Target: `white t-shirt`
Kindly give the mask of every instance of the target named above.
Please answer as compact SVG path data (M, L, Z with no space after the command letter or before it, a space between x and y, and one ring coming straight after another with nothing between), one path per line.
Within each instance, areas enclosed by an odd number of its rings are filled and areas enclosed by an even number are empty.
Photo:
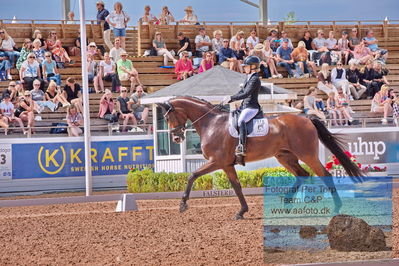
M28 63L28 60L27 60L22 63L21 68L23 68L25 69L23 77L37 77L38 70L39 68L39 64L36 60L31 64Z
M126 28L125 23L126 19L127 20L131 18L127 15L127 13L123 11L119 14L116 13L116 11L112 11L107 17L106 19L108 19L112 22L116 24L117 25L113 28L122 29Z
M233 42L236 43L238 42L237 38L235 37L237 36L233 36L230 41L230 48L234 50L235 50L235 47L233 46ZM239 40L239 45L241 48L242 46L245 42L245 40L246 39L242 38Z
M211 41L209 37L210 36L204 35L206 36L198 35L197 35L195 39L195 43L197 44L201 42L206 42L211 43ZM202 47L195 49L202 52L206 52L209 51L209 46L202 46Z
M116 47L112 47L114 48L111 48L110 53L109 53L112 60L112 61L116 63L120 58L120 54L123 52L124 52L126 51L122 48L120 47L118 50Z
M13 48L15 45L15 44L14 40L10 37L6 40L2 40L0 49L9 50L13 50Z
M316 49L318 49L327 45L327 42L325 38L315 38L314 40L313 38L313 42L315 45Z
M334 37L333 39L328 38L327 40L326 38L327 48L329 49L333 49L336 44L337 46L337 41Z
M254 47L259 43L259 38L257 37L255 37L255 39L251 36L249 37L248 37L246 42L248 47L250 46L248 45L249 43L252 44L253 48Z
M112 61L110 61L110 64L108 64L104 61L101 61L100 64L101 67L102 65L103 69L103 75L105 76L107 74L112 72L112 69L114 65L115 67L115 63Z
M5 111L3 113L3 114L8 117L12 116L12 111L14 108L14 106L10 101L7 105L4 101L0 103L0 109Z
M196 15L194 14L189 15L191 16L185 15L183 19L183 20L188 21L190 22L184 22L178 24L182 25L192 25L197 23L198 21L198 19Z

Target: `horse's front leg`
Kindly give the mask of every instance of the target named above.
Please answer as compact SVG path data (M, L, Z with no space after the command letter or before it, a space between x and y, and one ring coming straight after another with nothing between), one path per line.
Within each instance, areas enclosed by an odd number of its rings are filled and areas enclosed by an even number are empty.
M206 163L201 167L195 171L189 176L185 191L182 198L180 205L180 212L184 212L188 207L187 201L189 198L190 192L192 188L194 181L201 176L209 173L216 170L220 169L221 168L217 166L215 162L211 161L210 161Z
M248 206L246 202L245 198L242 192L242 188L235 169L233 165L223 168L226 173L233 188L236 194L239 199L241 205L241 209L236 215L234 219L239 220L244 218L244 213L249 211L248 210Z

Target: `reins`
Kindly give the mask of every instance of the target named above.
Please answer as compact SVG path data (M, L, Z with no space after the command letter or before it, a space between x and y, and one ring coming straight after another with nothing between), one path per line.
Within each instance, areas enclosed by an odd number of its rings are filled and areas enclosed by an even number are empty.
M216 105L205 113L205 114L201 116L194 121L193 120L192 125L199 121L200 120L212 111L219 106L219 105L220 104Z

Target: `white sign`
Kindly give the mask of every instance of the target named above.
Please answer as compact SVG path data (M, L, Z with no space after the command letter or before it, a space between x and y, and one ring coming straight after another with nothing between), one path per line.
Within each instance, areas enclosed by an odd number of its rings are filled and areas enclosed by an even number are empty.
M0 180L8 180L12 179L12 153L11 144L1 144L0 147Z

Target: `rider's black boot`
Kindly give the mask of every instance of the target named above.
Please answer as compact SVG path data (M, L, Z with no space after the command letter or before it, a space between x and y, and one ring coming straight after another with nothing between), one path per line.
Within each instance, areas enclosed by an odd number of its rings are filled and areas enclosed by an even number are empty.
M236 161L237 163L242 165L245 166L245 162L244 157L246 156L245 151L246 153L246 147L247 133L246 124L247 123L243 122L240 124L239 131L239 143L237 147L236 148L235 155L236 153Z

